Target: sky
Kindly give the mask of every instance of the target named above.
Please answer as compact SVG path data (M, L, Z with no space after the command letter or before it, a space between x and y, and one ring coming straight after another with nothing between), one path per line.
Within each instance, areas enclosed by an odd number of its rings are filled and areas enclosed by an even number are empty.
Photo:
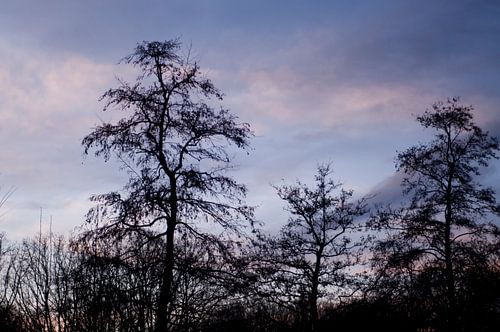
M500 137L500 1L383 1L268 1L199 0L195 1L131 1L121 0L53 1L3 0L0 13L0 194L16 190L0 210L0 230L13 240L31 236L38 231L40 208L45 231L51 218L53 231L67 233L83 223L85 213L91 205L88 196L120 189L127 178L115 163L84 156L81 141L105 116L99 97L108 89L117 86L117 77L132 78L131 68L117 62L132 51L138 42L179 38L183 45L190 48L202 69L225 94L222 105L250 124L255 134L250 153L236 155L234 176L249 187L248 203L257 206L256 216L271 230L279 228L288 218L271 185L300 180L307 183L312 180L318 164L331 162L335 177L359 196L376 193L378 200L392 200L400 195L399 177L395 175L394 160L397 152L430 139L431 133L420 128L414 118L437 101L460 95L463 104L474 105L476 123L493 135ZM500 190L499 162L495 161L482 177L483 183Z

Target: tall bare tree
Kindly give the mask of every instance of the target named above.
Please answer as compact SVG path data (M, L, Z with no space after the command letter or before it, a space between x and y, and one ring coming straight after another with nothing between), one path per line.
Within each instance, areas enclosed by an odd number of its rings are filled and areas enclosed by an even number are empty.
M157 310L156 332L169 330L169 318L174 290L172 286L175 261L175 234L179 227L195 235L204 237L197 224L210 221L219 225L223 230L238 232L244 221L252 216L252 209L243 203L246 188L227 175L226 171L231 165L230 146L247 149L251 132L247 123L237 123L237 118L227 110L212 104L222 99L222 94L209 79L204 77L198 65L188 57L179 56L180 44L176 39L163 42L141 42L132 54L124 58L123 62L135 66L141 72L134 83L121 82L118 88L109 90L101 97L108 102L104 110L117 109L124 114L122 119L115 123L104 123L96 127L82 142L86 154L93 148L97 156L103 156L106 160L117 157L129 171L129 180L121 192L113 192L92 197L100 206L89 212L89 219L99 222L98 235L124 237L131 232L142 233L146 230L156 230L156 236L165 240L164 268Z
M457 331L457 275L463 270L476 262L486 259L495 250L493 237L499 234L498 229L491 221L492 215L500 212L493 189L482 186L478 181L481 169L487 166L490 160L496 158L499 147L498 140L482 130L473 122L473 107L461 105L457 97L444 102L439 102L416 119L423 127L433 129L435 133L433 141L415 146L397 155L397 169L406 175L402 183L405 193L409 199L408 205L399 210L385 211L378 215L375 221L375 225L389 231L389 236L378 244L378 252L384 254L389 264L403 266L407 268L411 266L422 270L428 267L439 270L444 278L444 290L443 297L446 301L444 324L446 331Z

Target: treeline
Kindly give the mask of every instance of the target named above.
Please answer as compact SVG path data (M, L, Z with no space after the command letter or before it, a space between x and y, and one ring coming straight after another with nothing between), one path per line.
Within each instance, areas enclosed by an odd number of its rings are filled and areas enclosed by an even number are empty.
M1 263L1 331L150 331L154 330L157 301L161 282L163 243L158 241L140 249L136 248L132 240L112 249L80 246L62 237L45 235L40 243L38 237L8 246L3 240ZM284 272L267 266L264 272L248 264L248 256L229 262L213 253L207 244L185 239L179 242L179 255L174 277L175 297L170 319L173 331L307 331L310 289L305 281L309 278L289 266L289 280L283 277ZM444 295L442 268L437 264L433 267L411 269L406 266L391 267L391 275L385 270L369 276L351 273L349 282L343 281L344 288L322 286L317 306L318 316L316 331L344 330L354 331L377 330L392 331L443 330L445 322L443 318L447 305ZM478 263L458 271L456 316L459 321L457 331L496 331L500 320L498 301L500 294L500 271L497 264Z
M83 139L84 152L121 161L130 178L121 190L91 197L95 204L79 232L70 239L46 233L19 243L0 240L0 331L358 331L495 331L500 325L500 231L496 224L500 211L493 189L479 184L480 175L499 150L498 140L474 124L472 107L459 104L458 98L436 103L416 120L434 133L433 139L398 153L395 166L402 175L402 204L373 205L376 197L355 198L354 193L333 179L331 165L319 165L313 181L275 186L277 195L283 200L290 218L278 234L267 234L253 216L254 208L245 204L246 187L228 175L234 148L247 149L252 133L248 124L241 123L227 110L213 105L222 99L222 93L204 76L196 63L180 55L178 40L142 43L122 61L139 69L137 80L130 84L120 80L120 86L104 93L105 111L118 110L124 115L116 123L102 123Z

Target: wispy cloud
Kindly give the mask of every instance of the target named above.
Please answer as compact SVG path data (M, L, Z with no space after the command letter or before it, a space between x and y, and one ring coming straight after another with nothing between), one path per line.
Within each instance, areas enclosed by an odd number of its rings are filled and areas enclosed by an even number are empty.
M104 168L98 166L94 160L82 166L82 151L80 147L80 141L93 125L99 122L98 114L101 106L98 102L98 96L106 89L114 85L114 74L119 70L115 65L97 63L77 55L54 59L46 55L33 56L31 50L21 49L1 44L0 49L8 49L8 52L0 52L0 148L1 152L0 178L1 184L17 187L16 191L7 204L9 218L4 218L3 223L13 223L22 228L22 224L30 225L35 223L38 209L43 207L62 217L79 215L77 219L65 221L69 225L75 225L80 223L88 205L87 197L105 183L114 183L119 176Z

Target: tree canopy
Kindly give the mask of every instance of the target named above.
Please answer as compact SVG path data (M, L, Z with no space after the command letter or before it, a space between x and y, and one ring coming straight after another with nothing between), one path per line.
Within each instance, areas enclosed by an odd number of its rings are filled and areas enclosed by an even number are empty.
M222 94L208 78L204 77L197 63L180 55L180 44L176 39L163 42L144 42L139 44L131 55L125 57L122 61L139 69L139 75L133 84L121 81L118 88L108 90L101 98L107 102L104 111L114 109L122 112L123 116L117 123L101 123L82 142L87 154L92 148L97 156L103 156L106 160L117 157L129 172L129 180L122 191L99 195L92 198L100 205L89 213L90 220L99 222L98 230L92 233L102 237L110 236L124 237L132 232L144 235L146 241L164 236L166 242L163 281L158 302L157 332L168 329L173 297L172 282L175 263L175 232L180 227L197 237L209 237L215 241L216 237L205 234L197 225L202 221L214 222L227 231L239 232L245 221L251 220L252 208L244 205L245 187L225 174L231 164L230 146L247 149L251 135L248 123L237 123L237 118L226 109L215 107L212 102L222 100ZM146 231L155 230L154 235Z
M462 272L486 264L494 252L498 250L497 244L498 228L493 222L493 216L500 212L493 189L484 186L478 181L482 168L486 167L491 159L497 158L499 147L498 140L482 130L473 122L473 107L461 105L457 97L444 102L438 102L416 119L421 125L434 131L434 139L428 143L419 144L397 154L396 168L405 175L402 185L408 201L407 205L400 209L386 209L376 216L374 226L390 231L388 237L378 243L377 251L387 262L386 268L428 270L432 267L438 277L443 277L442 296L446 299L443 324L448 331L456 331L458 290L462 288L463 281L459 278Z

